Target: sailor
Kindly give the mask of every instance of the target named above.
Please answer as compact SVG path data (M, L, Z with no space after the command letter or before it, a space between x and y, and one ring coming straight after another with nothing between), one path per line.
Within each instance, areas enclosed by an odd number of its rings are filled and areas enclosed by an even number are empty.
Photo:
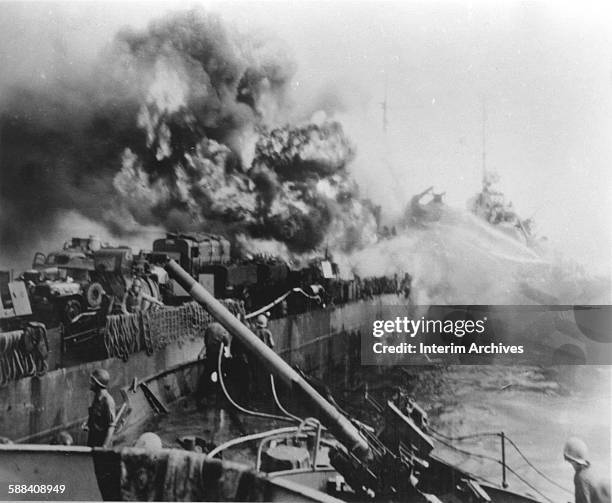
M261 363L256 360L250 360L251 383L252 391L256 394L266 398L270 393L270 373ZM269 348L274 349L275 345L274 339L272 334L268 328L268 317L264 314L259 314L256 319L255 326L253 331L258 338L266 344Z
M110 443L115 419L115 403L107 388L110 378L109 373L103 369L97 368L92 373L90 377L90 388L94 393L94 397L91 405L89 408L89 415L87 423L88 437L87 445L91 447L100 447Z
M256 319L256 328L255 333L258 337L261 340L269 347L274 350L275 344L271 331L267 328L268 322L268 317L264 314L259 314Z
M231 378L232 383L234 386L234 390L241 403L247 402L250 396L252 385L251 372L249 362L248 351L245 346L239 338L233 337L231 340L231 353L232 357L228 363L228 372ZM241 323L245 324L245 319L243 313L238 313L237 317Z
M122 310L125 314L134 313L145 310L149 304L155 304L160 306L164 306L164 304L154 297L148 294L143 291L144 286L143 279L136 277L133 281L129 289L127 290L122 303Z
M588 456L588 450L586 444L580 439L576 437L572 437L567 440L564 450L564 459L572 465L575 471L574 481L575 489L575 503L610 503L610 484L609 480L602 480L595 477L590 467L590 462L587 460Z
M211 360L215 367L216 368L218 356L222 343L227 348L229 348L230 342L230 336L227 330L219 323L215 321L210 323L207 327L204 333L204 339L205 343L199 355L200 359L205 357L210 360ZM227 350L226 355L228 355L229 350Z
M231 356L229 349L231 340L230 335L226 329L219 323L215 321L210 323L205 330L204 335L204 346L198 356L200 359L205 358L204 371L200 378L197 393L200 402L210 396L214 396L219 394L220 390L218 385L219 381L218 370L218 360L222 347L227 358ZM227 364L224 369L224 379L226 376Z

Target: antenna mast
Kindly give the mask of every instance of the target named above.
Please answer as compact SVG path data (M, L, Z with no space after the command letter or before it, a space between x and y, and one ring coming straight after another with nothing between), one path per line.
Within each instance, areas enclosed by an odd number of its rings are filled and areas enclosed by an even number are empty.
M486 123L487 119L486 106L486 102L483 97L482 104L482 170L483 182L486 175Z
M387 132L388 123L387 114L387 97L388 77L385 71L384 92L384 100L380 103L382 110L382 126L383 134Z

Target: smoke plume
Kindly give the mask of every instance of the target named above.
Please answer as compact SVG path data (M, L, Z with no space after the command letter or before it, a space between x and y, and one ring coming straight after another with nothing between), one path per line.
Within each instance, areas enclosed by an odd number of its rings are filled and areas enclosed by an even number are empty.
M367 241L374 235L376 221L360 200L356 184L351 180L347 168L354 156L354 148L339 123L320 114L312 119L287 125L290 109L287 89L296 67L274 41L232 30L217 18L198 9L176 14L152 23L144 31L122 30L101 56L89 78L65 77L41 89L21 85L12 87L3 97L0 118L1 207L0 228L3 256L15 256L35 238L52 235L63 215L70 211L103 225L111 234L128 241L142 234L143 229L199 230L258 240L276 240L293 253L305 253L322 246L336 246L347 251L360 244L362 231Z
M74 235L96 233L106 241L145 247L166 230L203 231L226 235L243 254L258 252L305 259L329 248L348 276L412 273L415 300L422 303L506 303L607 302L610 297L609 279L595 284L584 272L554 258L522 246L472 215L443 208L440 220L423 227L398 228L398 236L378 241L377 222L392 226L413 194L423 190L433 173L414 162L415 150L401 149L393 159L380 132L343 100L354 83L336 79L335 85L345 93L333 92L294 104L291 85L297 68L280 42L256 34L239 32L214 16L198 9L167 16L142 30L123 29L92 64L71 71L69 64L61 65L62 73L46 77L37 84L21 82L1 91L0 104L0 266L27 267L35 249L49 252ZM355 177L384 210L360 196ZM342 113L342 120L317 111L317 105ZM400 177L394 167L403 166ZM3 74L2 85L10 80Z

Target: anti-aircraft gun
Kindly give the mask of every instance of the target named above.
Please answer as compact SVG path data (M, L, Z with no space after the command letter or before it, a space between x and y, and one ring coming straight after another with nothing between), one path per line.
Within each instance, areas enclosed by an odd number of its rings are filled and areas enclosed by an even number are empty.
M427 432L427 414L413 401L388 401L384 407L376 405L385 416L384 427L377 431L371 431L359 421L348 418L318 392L311 384L254 334L250 329L234 316L200 284L174 261L169 259L166 269L170 276L236 338L273 374L281 379L311 414L319 420L338 441L329 456L331 463L348 483L358 499L375 498L380 501L402 500L418 502L422 501L437 502L441 501L435 494L453 495L452 501L487 502L491 500L476 480L464 473L430 457L434 444Z

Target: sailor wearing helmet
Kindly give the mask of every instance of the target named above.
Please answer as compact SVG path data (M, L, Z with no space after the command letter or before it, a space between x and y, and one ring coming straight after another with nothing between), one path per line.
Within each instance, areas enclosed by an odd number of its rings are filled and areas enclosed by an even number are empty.
M572 465L575 471L574 481L575 489L575 503L610 503L610 482L597 479L592 472L588 459L588 450L586 444L579 438L573 437L567 440L564 450L564 459Z
M152 304L163 306L165 305L154 297L144 292L144 282L141 278L135 277L130 287L126 292L122 304L122 310L124 314L134 313L145 310Z
M89 408L89 415L87 423L88 437L87 445L90 447L101 447L108 443L112 434L111 426L114 426L115 418L115 403L107 388L110 378L109 373L103 369L97 368L92 373L90 377L90 388L94 393L94 397L91 405Z
M256 328L255 333L258 337L261 340L270 348L274 349L275 345L273 337L271 331L267 328L268 322L268 317L264 314L259 314L256 319Z
M250 366L251 370L251 383L254 387L253 391L265 397L269 396L270 388L270 373L264 366L256 360L252 361ZM275 343L271 332L268 328L268 317L264 314L260 314L256 317L254 330L253 331L258 338L266 344L269 348L274 349Z

